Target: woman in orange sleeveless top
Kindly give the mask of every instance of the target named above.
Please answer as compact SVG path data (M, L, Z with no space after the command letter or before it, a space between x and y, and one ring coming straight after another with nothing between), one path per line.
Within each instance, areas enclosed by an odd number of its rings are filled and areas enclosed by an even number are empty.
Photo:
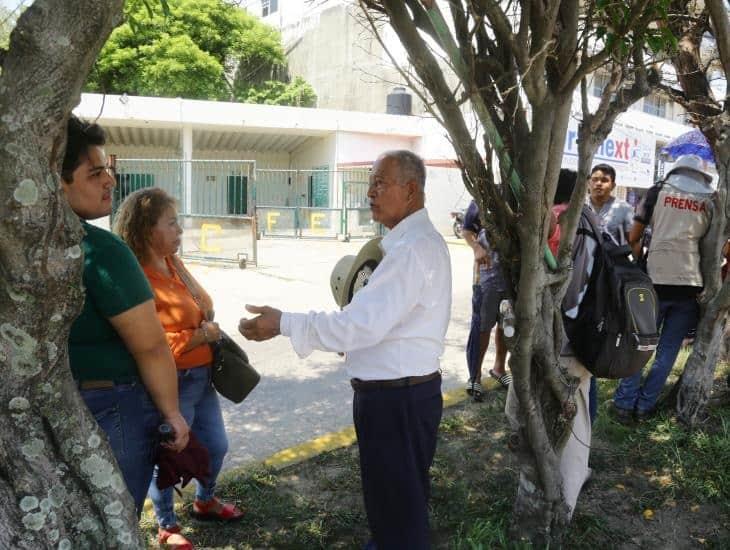
M196 498L193 504L193 515L198 518L228 521L240 519L244 513L232 504L224 504L215 497L215 482L228 448L228 443L217 394L211 383L212 344L220 338L218 324L212 321L213 304L210 297L185 268L176 253L180 245L182 230L178 222L174 199L160 188L147 188L129 195L117 213L114 230L130 247L137 257L153 289L155 305L178 369L178 388L181 411L195 436L209 451L211 476L209 480L197 480ZM159 525L158 538L160 543L176 549L193 549L192 544L182 536L173 507L173 493L171 488L161 491L156 487L156 473L148 492L153 504Z

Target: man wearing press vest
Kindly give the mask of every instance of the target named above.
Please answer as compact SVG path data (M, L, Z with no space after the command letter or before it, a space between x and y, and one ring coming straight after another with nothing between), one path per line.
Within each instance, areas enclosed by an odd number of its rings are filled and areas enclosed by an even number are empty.
M677 357L684 337L697 323L699 312L698 296L704 287L701 269L701 241L710 228L713 214L713 201L712 176L704 170L702 159L695 155L685 155L678 158L665 180L652 187L637 208L634 225L628 238L635 258L640 258L642 237L646 226L652 225L652 237L648 252L647 269L659 299L659 313L657 325L662 327L654 361L645 382L641 383L641 371L631 377L622 379L614 395L612 414L620 421L626 422L632 419L643 420L653 413L658 398Z
M354 391L353 414L358 441L364 501L372 538L365 548L383 550L430 549L428 526L429 471L435 452L437 431L442 411L440 363L451 307L451 272L449 254L444 240L432 224L424 207L425 168L422 159L408 151L390 151L381 155L373 165L368 192L373 219L391 230L380 242L384 257L366 283L340 312L287 313L268 307L247 306L248 311L260 316L241 320L239 330L249 340L266 340L280 334L290 338L292 346L300 357L306 357L315 349L346 353L346 364Z

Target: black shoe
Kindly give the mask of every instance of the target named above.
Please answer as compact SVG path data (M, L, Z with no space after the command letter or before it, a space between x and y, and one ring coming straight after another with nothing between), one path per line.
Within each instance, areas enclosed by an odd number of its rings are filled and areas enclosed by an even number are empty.
M636 410L635 415L636 421L640 423L648 421L651 417L653 417L655 413L655 410L653 410L643 411Z
M619 423L625 425L631 425L634 419L634 415L633 410L631 410L620 408L615 405L615 402L611 401L609 404L608 411L610 416Z
M474 382L473 385L472 398L474 402L484 402L484 391L480 383Z

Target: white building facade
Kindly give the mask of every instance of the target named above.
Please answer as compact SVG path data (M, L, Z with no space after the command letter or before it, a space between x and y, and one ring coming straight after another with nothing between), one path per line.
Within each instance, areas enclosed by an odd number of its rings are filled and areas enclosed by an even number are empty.
M380 31L386 50L372 35L355 1L349 0L322 0L311 2L296 0L263 1L249 0L243 7L280 31L287 51L290 72L307 80L316 90L319 107L381 113L385 112L389 95L395 86L406 86L401 74L394 68L392 58L405 71L411 70L407 57L395 33L385 25ZM686 116L682 107L656 94L652 94L633 105L628 112L620 117L611 135L598 150L595 161L611 164L617 171L618 194L636 204L645 189L664 173L664 161L658 153L668 141L691 128L684 126ZM575 139L579 117L580 99L576 97L573 116L565 143L563 167L576 168L577 150ZM589 93L595 98L600 96L609 79L607 74L598 72L590 78ZM422 102L412 93L412 115L427 116Z

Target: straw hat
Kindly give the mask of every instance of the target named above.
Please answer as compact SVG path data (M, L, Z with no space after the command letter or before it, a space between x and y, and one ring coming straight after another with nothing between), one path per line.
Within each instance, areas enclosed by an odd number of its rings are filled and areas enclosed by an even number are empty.
M349 304L355 292L366 286L372 274L382 259L383 253L380 244L382 237L378 237L368 241L361 249L357 255L346 255L337 262L330 277L331 290L336 303L342 308Z

